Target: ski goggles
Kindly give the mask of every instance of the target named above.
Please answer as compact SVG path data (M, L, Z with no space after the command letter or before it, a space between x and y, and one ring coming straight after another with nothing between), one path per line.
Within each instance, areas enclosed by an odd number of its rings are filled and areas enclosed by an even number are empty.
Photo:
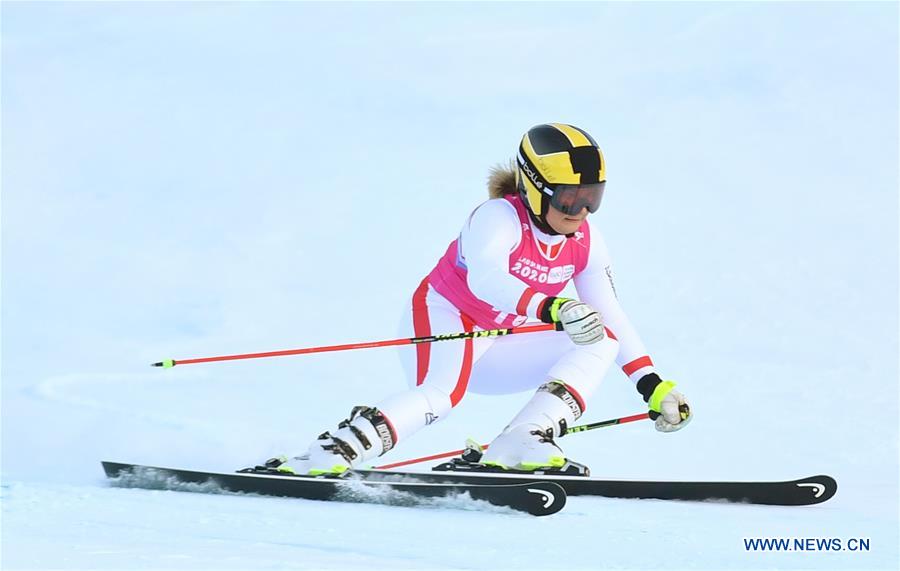
M590 213L596 212L600 206L605 186L605 181L597 183L587 184L573 184L549 186L545 186L544 191L550 191L550 204L565 215L577 215L586 207Z

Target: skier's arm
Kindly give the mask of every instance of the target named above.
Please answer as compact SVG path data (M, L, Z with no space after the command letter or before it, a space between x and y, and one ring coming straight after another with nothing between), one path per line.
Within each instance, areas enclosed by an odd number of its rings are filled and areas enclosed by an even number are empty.
M509 272L509 256L523 237L518 217L513 206L503 199L488 200L473 212L460 235L460 257L467 267L467 283L473 294L495 308L506 313L536 318L539 305L547 296L529 287Z
M690 408L682 394L674 389L675 385L672 381L663 381L658 374L639 336L619 303L613 282L611 260L601 233L591 230L591 250L586 268L574 278L575 286L582 301L599 310L607 327L618 340L620 345L617 363L635 384L638 391L650 408L650 416L655 422L656 430L664 432L677 431L687 425L691 417Z
M580 299L599 311L607 328L619 342L620 346L617 363L632 381L636 382L646 375L655 372L653 363L635 328L619 303L613 282L612 265L606 244L599 232L592 228L589 259L586 268L574 277L574 283Z

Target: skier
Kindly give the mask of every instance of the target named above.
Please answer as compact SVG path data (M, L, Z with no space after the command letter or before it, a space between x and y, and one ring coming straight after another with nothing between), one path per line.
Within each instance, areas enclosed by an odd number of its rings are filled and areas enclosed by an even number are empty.
M601 235L585 218L599 209L606 181L605 161L597 143L586 132L574 126L554 123L534 126L523 137L511 168L495 167L489 179L489 198L471 213L458 236L415 291L404 322L404 337L515 327L531 320L561 325L567 335L553 331L417 345L414 362L405 362L410 388L371 406L357 406L335 431L321 434L301 457L271 459L268 464L283 472L316 475L341 473L387 452L421 428L447 417L469 391L486 394L504 394L538 388L530 400L490 444L480 462L503 469L557 470L570 463L556 441L582 414L609 367L615 362L636 385L659 432L675 432L691 420L691 410L672 382L662 380L637 333L617 301L608 251ZM557 296L573 280L579 300Z

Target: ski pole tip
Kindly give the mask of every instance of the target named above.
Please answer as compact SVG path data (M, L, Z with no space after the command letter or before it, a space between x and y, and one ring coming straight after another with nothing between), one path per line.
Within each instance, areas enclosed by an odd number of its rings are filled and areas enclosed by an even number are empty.
M172 359L167 359L160 362L153 363L151 366L156 367L171 368L175 366L175 361Z

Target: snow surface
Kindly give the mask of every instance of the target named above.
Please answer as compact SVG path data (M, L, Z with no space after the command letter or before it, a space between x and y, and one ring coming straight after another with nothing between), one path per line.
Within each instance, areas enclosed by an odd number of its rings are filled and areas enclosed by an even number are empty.
M898 4L730 3L564 4L2 3L2 569L435 569L742 568L897 569L898 543ZM664 436L641 422L581 434L562 441L568 454L607 478L777 480L826 473L838 479L838 496L823 505L800 508L576 498L559 514L543 519L497 510L391 507L110 487L99 469L103 459L227 471L285 452L295 452L350 411L403 387L400 365L392 348L157 370L152 361L390 338L404 303L485 192L488 167L511 157L524 129L547 120L586 127L603 145L609 164L608 192L593 222L603 230L616 263L618 293L664 376L677 380L697 414L689 429ZM403 443L384 462L458 448L466 437L489 440L530 395L468 396L454 415ZM869 552L746 552L742 538L870 538ZM588 409L585 423L642 411L642 403L624 376L614 371Z

